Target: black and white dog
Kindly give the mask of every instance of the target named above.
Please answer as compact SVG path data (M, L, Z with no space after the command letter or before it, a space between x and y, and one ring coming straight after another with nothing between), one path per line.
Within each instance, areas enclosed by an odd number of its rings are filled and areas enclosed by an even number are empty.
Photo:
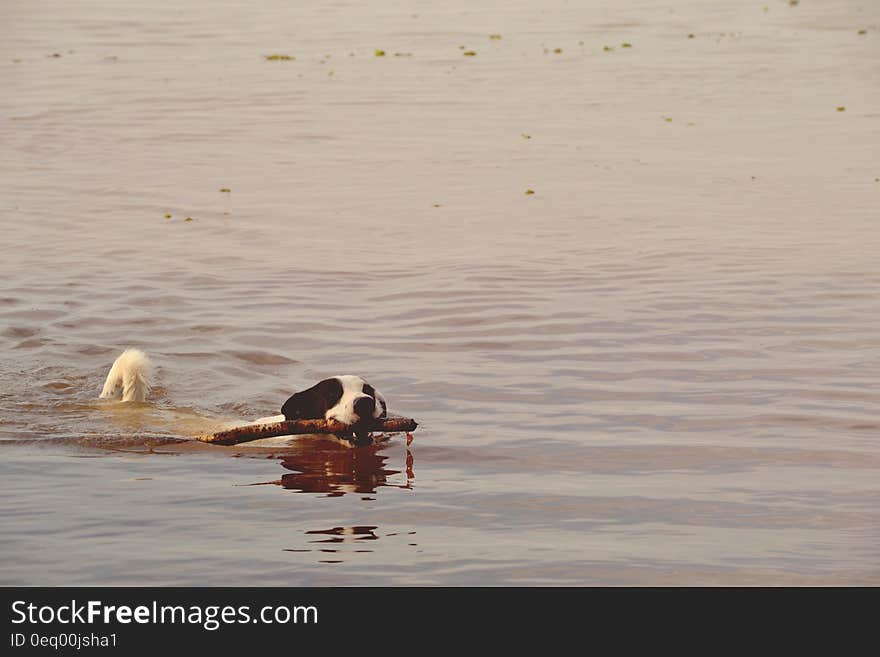
M339 375L322 380L310 388L294 394L282 405L281 415L257 419L255 423L279 422L285 420L308 419L332 419L349 426L355 445L370 444L370 428L376 420L387 417L387 404L383 395L361 377L354 375Z
M350 434L342 437L358 445L371 443L370 428L374 422L387 416L387 404L383 395L361 377L354 375L341 375L324 379L310 388L294 394L283 404L280 415L255 419L256 424L302 419L333 419L350 427ZM144 402L153 386L153 367L146 355L137 349L127 349L114 362L106 378L100 398Z

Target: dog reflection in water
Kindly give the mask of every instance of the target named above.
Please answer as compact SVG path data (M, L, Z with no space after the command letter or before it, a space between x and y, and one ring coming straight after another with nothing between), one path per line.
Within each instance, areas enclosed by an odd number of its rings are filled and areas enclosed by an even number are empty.
M269 482L291 490L310 493L324 493L334 498L348 493L373 494L378 488L386 486L410 489L414 478L412 453L407 448L405 466L405 482L402 477L395 477L404 471L389 468L387 464L389 457L382 453L388 443L379 443L355 449L340 445L337 441L316 439L304 441L307 445L293 445L293 450L286 448L280 464L292 472L283 475L280 480Z

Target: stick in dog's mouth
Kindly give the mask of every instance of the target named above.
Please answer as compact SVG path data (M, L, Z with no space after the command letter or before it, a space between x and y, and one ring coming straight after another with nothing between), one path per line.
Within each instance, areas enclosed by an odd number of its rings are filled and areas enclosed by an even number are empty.
M360 437L357 433L352 434L352 425L345 425L334 420L318 419L307 419L283 421L243 426L199 437L199 441L222 445L233 445L265 438L286 435L321 433L334 434L338 436L354 435L356 445L369 444L369 433L374 432L390 433L414 431L419 424L410 418L393 417L377 420L363 427ZM362 439L365 432L367 443L356 442Z

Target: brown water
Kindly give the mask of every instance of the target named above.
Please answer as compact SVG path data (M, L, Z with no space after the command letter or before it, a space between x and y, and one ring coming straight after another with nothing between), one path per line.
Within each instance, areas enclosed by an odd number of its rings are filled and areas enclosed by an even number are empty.
M0 4L0 217L3 245L0 282L0 584L333 584L880 584L880 158L880 5L869 0L828 3L605 2L392 3L260 3L260 9L218 2L7 2ZM180 439L225 423L277 412L287 395L325 375L361 373L387 395L392 411L422 422L409 449L402 438L359 451L305 438L287 448L211 447ZM145 349L159 365L160 388L150 405L101 405L95 400L112 359L127 345Z

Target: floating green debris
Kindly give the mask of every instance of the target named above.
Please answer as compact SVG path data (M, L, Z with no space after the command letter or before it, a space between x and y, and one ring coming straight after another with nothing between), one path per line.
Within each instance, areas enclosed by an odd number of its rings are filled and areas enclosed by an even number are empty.
M561 54L563 51L563 49L561 48L556 48L552 51L557 54Z
M468 57L472 57L476 56L476 52L472 50L467 50L463 52L463 55Z
M522 138L527 139L527 140L532 138L531 135L525 133L521 133Z
M167 219L173 218L171 217L173 216L169 213L165 213L164 217Z
M525 195L534 195L535 193L536 192L532 189L526 189L525 191Z
M63 56L59 53L53 53L49 55L47 55L47 57L54 58L59 58Z
M19 58L16 58L12 60L12 62L18 64L16 63L21 63L23 60Z
M498 34L490 34L489 37L490 40L500 40L502 39L502 35Z
M186 217L184 221L186 222L190 222L193 221L193 218L188 216L189 217Z
M264 58L268 61L291 61L296 60L294 56L283 54L273 54L269 55L264 55Z
M377 49L376 51L375 49L374 55L377 57L383 57L387 54L386 53L385 51L381 49Z
M673 121L672 117L664 117L664 121L667 122L671 122Z
M796 6L799 4L799 0L788 0L789 7L790 6Z
M846 109L846 107L844 106L838 106L836 109L837 112L844 112Z
M693 39L695 38L695 34L691 33L690 32L687 36L688 39Z
M443 206L439 203L435 203L431 205L433 206L431 207L438 208Z
M606 46L602 47L605 52L611 52L615 49L614 48L606 45Z
M406 52L395 52L394 55L396 57L412 57L414 53Z
M220 188L219 191L223 193L230 193L232 189L228 188Z
M867 30L866 29L862 29L857 32L858 35L865 35L867 34Z
M632 48L632 47L631 43L627 42L625 42L621 44L622 49L623 48Z

